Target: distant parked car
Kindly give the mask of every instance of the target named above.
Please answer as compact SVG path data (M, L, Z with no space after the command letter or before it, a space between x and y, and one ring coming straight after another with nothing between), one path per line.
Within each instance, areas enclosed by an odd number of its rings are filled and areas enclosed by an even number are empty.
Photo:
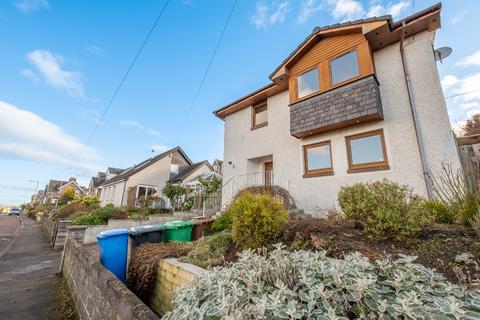
M20 215L21 210L18 208L12 208L11 210L10 208L9 216L16 216Z

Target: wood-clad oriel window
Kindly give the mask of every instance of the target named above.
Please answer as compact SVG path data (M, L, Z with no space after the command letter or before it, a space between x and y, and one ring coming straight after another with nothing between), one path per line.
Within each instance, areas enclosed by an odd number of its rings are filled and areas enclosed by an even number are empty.
M268 123L268 114L267 103L252 107L252 123L251 130L256 129L267 125Z
M384 136L383 129L376 130L367 132L346 137L347 150L349 167L348 173L363 172L381 170L388 170L389 168Z
M331 141L326 141L303 146L304 168L304 177L313 177L329 175L333 175L333 170L331 148Z
M362 34L358 33L327 38L321 40L311 48L300 58L292 65L287 67L289 75L290 104L297 102L357 80L366 77L375 73L374 69L373 56L368 42ZM302 84L315 84L306 86L306 89L302 89ZM312 79L315 72L318 77L316 81Z

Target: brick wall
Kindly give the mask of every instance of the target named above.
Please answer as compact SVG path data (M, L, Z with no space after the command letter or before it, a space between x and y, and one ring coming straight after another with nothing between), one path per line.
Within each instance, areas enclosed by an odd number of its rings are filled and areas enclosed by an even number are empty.
M102 267L100 263L81 245L73 238L68 238L64 250L64 258L62 272L67 282L77 308L77 312L81 320L114 319L121 320L152 319L156 320L160 318L152 311L121 282L111 273Z
M155 286L149 303L150 307L158 313L162 315L173 308L172 302L175 290L191 283L195 277L206 271L205 269L189 264L181 262L174 258L162 259L158 266Z
M292 135L298 138L302 138L309 135L333 130L342 126L355 125L357 121L364 122L383 119L383 114L378 83L374 76L370 76L338 88L299 102L290 107L290 130Z

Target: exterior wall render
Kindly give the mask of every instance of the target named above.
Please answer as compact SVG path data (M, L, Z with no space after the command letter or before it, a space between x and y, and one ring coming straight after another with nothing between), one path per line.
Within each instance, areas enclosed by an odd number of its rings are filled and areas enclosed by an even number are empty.
M223 204L232 198L228 184L236 176L252 173L251 159L269 155L273 155L273 170L275 177L275 183L289 190L297 200L297 206L309 213L323 213L325 209L337 206L337 194L342 186L362 182L386 179L411 186L418 195L426 196L426 187L405 82L399 49L399 42L374 52L374 60L385 120L330 132L303 139L297 139L290 135L290 113L288 92L284 91L268 99L268 126L250 131L251 119L251 108L245 108L225 118L224 177ZM405 53L409 63L422 134L426 147L426 157L432 171L437 171L443 162L449 162L456 168L460 168L459 160L450 126L432 50L432 44L429 32L425 31L405 40ZM345 137L369 131L383 128L390 170L347 174L348 162ZM304 178L302 145L331 140L334 175L311 178Z

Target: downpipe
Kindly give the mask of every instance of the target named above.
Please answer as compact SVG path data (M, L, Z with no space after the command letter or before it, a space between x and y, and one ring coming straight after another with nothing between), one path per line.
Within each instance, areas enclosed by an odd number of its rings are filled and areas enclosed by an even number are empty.
M425 156L424 142L421 134L416 107L415 101L412 88L411 80L408 67L405 56L404 47L405 31L406 25L403 21L402 25L400 45L400 51L404 75L407 88L408 95L411 112L414 124L418 147L421 160L422 164L423 173L427 191L427 195L429 199L433 199L433 193L429 173L428 165Z

